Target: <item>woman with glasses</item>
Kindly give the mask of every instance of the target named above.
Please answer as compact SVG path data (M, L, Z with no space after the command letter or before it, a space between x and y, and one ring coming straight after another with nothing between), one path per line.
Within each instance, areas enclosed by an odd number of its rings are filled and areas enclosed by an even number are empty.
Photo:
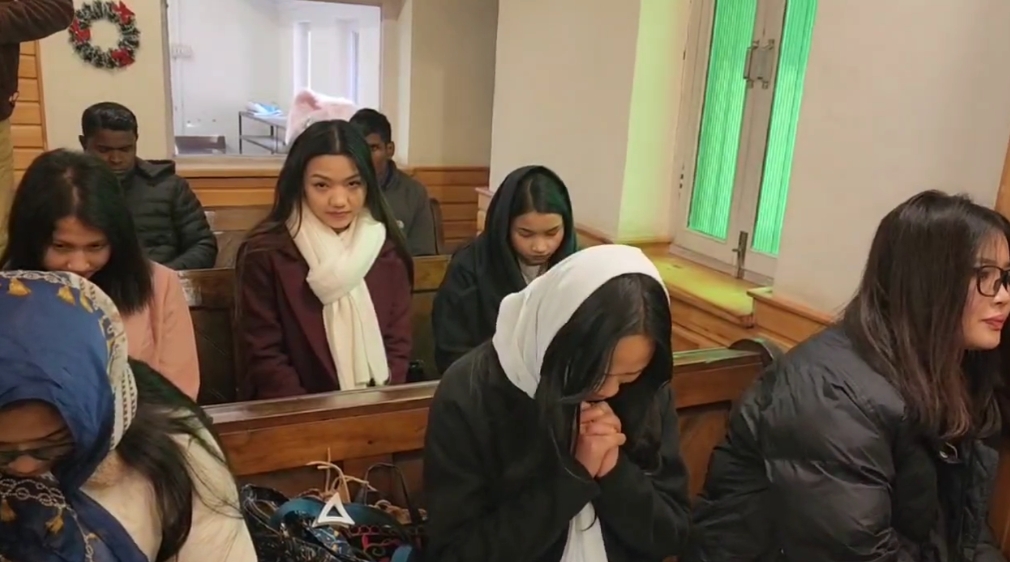
M126 331L112 299L90 282L70 273L28 271L0 272L0 424L0 562L254 562L258 559L238 505L238 491L208 417L190 398L144 363L127 359Z
M777 562L927 561L1003 562L987 523L989 497L993 489L998 457L989 439L1000 434L1001 417L995 394L1002 376L998 347L1010 307L1008 223L1002 216L963 197L928 191L912 197L885 216L877 230L859 289L838 323L794 348L763 375L733 412L725 441L713 452L703 493L694 507L695 537L684 562L758 561Z

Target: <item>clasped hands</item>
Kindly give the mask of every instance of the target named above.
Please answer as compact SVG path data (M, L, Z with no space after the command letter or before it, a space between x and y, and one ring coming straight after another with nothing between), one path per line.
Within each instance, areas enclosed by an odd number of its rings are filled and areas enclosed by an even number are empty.
M579 433L576 444L575 457L596 479L607 475L616 466L619 456L619 447L626 442L626 437L622 432L620 420L607 403L602 401L594 403L583 402L580 406L580 414Z

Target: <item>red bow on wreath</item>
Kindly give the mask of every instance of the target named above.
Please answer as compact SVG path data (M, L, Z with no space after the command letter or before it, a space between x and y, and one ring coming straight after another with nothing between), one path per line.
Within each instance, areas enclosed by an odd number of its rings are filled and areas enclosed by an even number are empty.
M122 24L127 24L131 23L135 15L136 14L126 6L124 2L120 1L113 9L120 19Z
M75 17L68 28L68 33L75 52L85 62L100 69L122 69L135 63L138 49L140 45L140 32L137 28L135 13L129 8L124 0L86 0L75 12ZM113 48L105 48L92 44L93 36L91 28L96 21L108 21L118 28L120 36Z
M88 28L82 28L79 20L75 17L70 26L69 30L76 42L85 43L91 40L91 30Z
M133 55L128 50L121 48L110 51L110 55L115 62L121 67L129 66L135 62Z

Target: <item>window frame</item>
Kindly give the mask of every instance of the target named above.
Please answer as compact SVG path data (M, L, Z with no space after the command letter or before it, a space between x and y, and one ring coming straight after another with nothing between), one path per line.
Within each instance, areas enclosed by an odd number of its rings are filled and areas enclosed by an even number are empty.
M312 46L312 26L310 21L296 20L291 22L292 40L292 97L304 89L311 89Z
M777 257L755 251L752 247L774 99L775 83L787 0L758 0L752 41L764 46L768 40L775 40L774 55L770 57L770 75L767 89L758 83L748 87L744 104L732 199L726 240L721 240L688 228L699 149L716 4L718 0L697 0L692 3L684 58L683 93L676 143L680 181L673 252L718 270L732 274L737 274L736 249L741 231L749 232L743 274L744 279L763 284L771 282L777 262Z
M172 63L171 49L174 35L183 34L178 21L170 26L170 19L177 14L177 1L171 8L168 1L160 2L162 34L161 48L166 100L165 123L165 145L167 152L163 158L172 160L184 168L198 169L239 166L254 168L272 169L280 167L286 158L286 154L176 154L177 119L183 119L185 105L181 100L183 96L176 96L176 89L184 83L177 68ZM380 32L379 37L377 99L381 102L386 99L386 85L384 77L389 73L387 67L392 68L394 74L399 62L398 51L389 48L389 41L385 36L389 27L387 22L391 9L396 11L393 0L309 0L321 2L374 7L379 9L378 24ZM396 104L380 109L393 120L399 111ZM294 43L295 26L291 25L291 38ZM179 31L172 34L173 27Z

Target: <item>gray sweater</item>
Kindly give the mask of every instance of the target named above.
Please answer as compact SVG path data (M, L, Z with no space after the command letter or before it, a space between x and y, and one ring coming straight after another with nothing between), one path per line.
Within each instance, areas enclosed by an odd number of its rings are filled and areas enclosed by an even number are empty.
M424 185L397 168L394 162L390 162L387 177L382 190L397 222L404 234L410 253L416 256L436 254L435 227L427 190Z

